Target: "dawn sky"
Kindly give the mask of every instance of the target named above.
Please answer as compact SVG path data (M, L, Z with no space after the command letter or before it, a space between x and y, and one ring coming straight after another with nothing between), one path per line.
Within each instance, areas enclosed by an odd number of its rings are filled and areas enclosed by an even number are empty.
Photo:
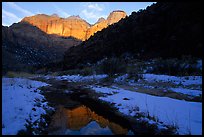
M152 4L154 2L2 2L2 25L7 26L9 26L20 21L22 19L27 16L31 16L37 14L44 14L51 15L55 13L64 18L68 17L72 15L78 15L82 18L84 19L91 24L93 24L101 17L107 18L107 17L110 13L111 12L115 10L124 10L129 16L133 11L137 11L140 9L144 9L148 6Z

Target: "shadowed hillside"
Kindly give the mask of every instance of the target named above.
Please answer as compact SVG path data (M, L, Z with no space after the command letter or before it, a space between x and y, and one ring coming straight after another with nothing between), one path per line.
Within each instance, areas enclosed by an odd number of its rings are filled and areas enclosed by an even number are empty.
M137 12L132 12L132 14L128 17L119 21L118 23L111 25L105 29L100 32L98 32L92 37L86 41L75 47L70 48L66 53L64 57L64 69L70 69L79 67L87 64L88 63L95 63L100 60L107 57L117 57L122 56L128 54L135 58L144 60L154 58L160 57L165 58L179 58L185 55L190 55L196 57L201 57L202 53L202 12L201 3L191 2L178 2L174 3L166 2L159 2L148 7L144 10L141 10Z
M36 65L41 65L60 60L62 59L64 51L73 46L78 44L82 41L69 37L61 37L53 35L49 35L43 32L36 27L33 26L27 23L16 23L9 27L6 27L2 26L2 52L3 70L4 72L9 71L24 71L31 70L32 67Z

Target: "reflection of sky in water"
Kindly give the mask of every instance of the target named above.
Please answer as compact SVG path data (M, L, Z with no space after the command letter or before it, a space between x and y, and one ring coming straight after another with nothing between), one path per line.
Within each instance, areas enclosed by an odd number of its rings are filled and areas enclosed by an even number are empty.
M100 134L107 135L113 135L113 134L110 129L106 127L107 128L102 128L96 123L98 122L93 121L91 122L86 126L77 131L67 129L65 133L65 134L76 135L102 135Z
M93 121L91 122L86 126L82 128L81 129L76 131L77 130L71 130L67 129L65 132L66 135L113 135L112 131L107 127L105 128L101 128L97 122ZM128 135L134 135L132 131L128 131Z

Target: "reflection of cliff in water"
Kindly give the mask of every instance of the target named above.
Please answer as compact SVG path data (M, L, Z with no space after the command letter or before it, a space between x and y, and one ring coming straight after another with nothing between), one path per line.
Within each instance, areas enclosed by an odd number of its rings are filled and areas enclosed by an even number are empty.
M68 109L61 107L59 109L55 114L53 117L53 119L50 125L50 130L49 128L50 134L96 134L129 134L128 131L128 129L124 128L117 124L109 121L108 119L102 118L104 117L98 115L85 106L84 107L83 105L73 109ZM86 131L89 130L91 131Z

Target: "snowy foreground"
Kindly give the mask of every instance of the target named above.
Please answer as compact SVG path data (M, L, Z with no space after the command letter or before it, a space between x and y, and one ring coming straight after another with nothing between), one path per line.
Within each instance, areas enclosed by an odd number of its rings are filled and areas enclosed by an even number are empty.
M43 99L44 101L44 95L43 97L40 93L39 95L40 90L36 89L43 86L46 86L47 84L40 82L27 79L17 78L2 78L2 134L5 135L15 135L17 134L19 130L26 129L25 125L26 123L26 119L30 119L31 116L31 122L37 121L41 120L40 119L41 114L45 114L46 113L45 109L50 107L48 105L47 107L47 102L42 103Z
M128 116L132 116L139 120L144 120L152 124L157 124L159 128L166 128L165 124L166 125L171 125L177 128L178 133L182 135L184 134L201 135L202 133L202 102L192 102L165 97L160 97L142 93L137 92L137 88L135 91L126 90L116 86L106 87L91 85L87 86L99 93L103 93L105 95L98 98L104 101L109 102L115 106L122 113ZM20 129L25 129L26 119L32 118L32 122L40 120L40 115L46 113L45 109L47 108L51 109L44 100L44 97L40 93L39 87L48 85L47 84L40 82L27 79L17 78L2 78L2 134L4 135L17 134ZM115 78L114 82L117 83L128 84L126 85L133 86L139 84L151 91L151 85L146 85L157 82L170 83L169 85L163 88L169 89L172 91L193 96L202 96L202 76L196 76L180 77L164 75L147 74L143 74L143 79L138 81L127 79L127 74L122 76ZM76 82L99 81L107 77L107 75L79 76L81 75L66 75L62 76L45 76L44 79L51 79L53 78L59 80L66 80L70 82ZM146 116L149 114L150 116L155 118L157 122L154 121L147 118L142 118L134 117L142 113ZM162 93L166 90L161 90ZM174 83L173 87L171 83Z
M119 109L119 111L126 115L136 116L134 115L136 115L138 111L137 107L139 107L139 112L144 112L149 113L150 116L155 117L160 121L168 125L174 125L178 127L178 133L180 134L184 134L201 135L202 133L202 103L190 102L170 98L166 97L159 97L141 93L135 92L130 91L115 87L108 88L106 87L94 86L90 86L90 88L91 88L97 92L98 92L106 94L106 96L105 97L101 97L98 99L112 103ZM150 124L154 121L149 121Z
M163 122L164 125L171 125L176 127L179 134L183 134L202 135L202 103L194 102L190 102L183 100L174 99L167 97L161 97L150 95L143 93L135 92L116 87L104 87L91 85L89 87L97 92L104 93L105 97L100 97L101 100L109 102L115 105L119 110L121 112L126 115L132 116L136 116L138 112L147 114L148 112L151 117L155 117L158 121ZM175 84L174 89L170 86L166 88L176 92L193 96L198 96L202 95L202 76L188 76L180 77L164 75L148 74L143 74L143 80L149 83L160 82L166 82ZM65 76L52 77L59 80L67 80L73 82L82 82L94 80L100 80L107 77L107 75L103 75L87 76L84 77L79 75L69 75ZM128 81L127 84L131 85L138 84L136 81L127 80L127 74L114 79L115 83L121 82ZM147 120L150 124L154 124L155 122L146 118L142 120ZM159 128L163 128L163 124L158 124ZM193 89L189 89L192 85Z

